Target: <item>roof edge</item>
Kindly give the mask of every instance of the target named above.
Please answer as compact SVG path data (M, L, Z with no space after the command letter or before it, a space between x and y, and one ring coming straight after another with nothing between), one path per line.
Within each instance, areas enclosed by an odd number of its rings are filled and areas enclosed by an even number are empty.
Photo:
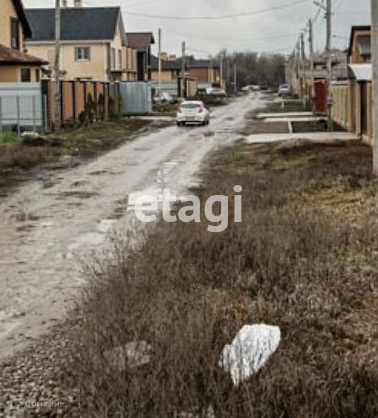
M23 5L22 0L12 0L13 5L22 24L25 37L31 37L32 35L32 31L30 25L28 21L25 13L25 9Z

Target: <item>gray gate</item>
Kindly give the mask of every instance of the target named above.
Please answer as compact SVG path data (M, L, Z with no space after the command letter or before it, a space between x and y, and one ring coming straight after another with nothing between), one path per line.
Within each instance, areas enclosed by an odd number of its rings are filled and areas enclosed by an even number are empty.
M152 90L151 83L147 82L137 82L132 81L128 82L120 82L120 89L122 100L123 115L127 116L140 115L148 115L152 114L153 110L152 101Z
M41 91L41 83L0 83L0 131L3 126L31 127L38 128L43 126L42 92Z

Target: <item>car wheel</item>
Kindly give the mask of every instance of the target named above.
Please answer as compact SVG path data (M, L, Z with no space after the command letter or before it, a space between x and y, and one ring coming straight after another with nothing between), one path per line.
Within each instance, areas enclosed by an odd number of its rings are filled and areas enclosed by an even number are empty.
M180 127L182 126L182 122L177 122L177 126Z

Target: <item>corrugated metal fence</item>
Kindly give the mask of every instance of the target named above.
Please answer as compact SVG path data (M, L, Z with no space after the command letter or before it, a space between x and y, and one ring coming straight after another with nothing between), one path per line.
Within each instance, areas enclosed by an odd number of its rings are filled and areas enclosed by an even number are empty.
M134 115L147 115L152 113L152 88L151 83L145 82L119 82L120 92L122 100L122 111L123 115L129 116Z
M5 126L17 127L18 131L23 127L28 127L36 129L43 127L43 107L42 92L40 83L0 83L0 132Z

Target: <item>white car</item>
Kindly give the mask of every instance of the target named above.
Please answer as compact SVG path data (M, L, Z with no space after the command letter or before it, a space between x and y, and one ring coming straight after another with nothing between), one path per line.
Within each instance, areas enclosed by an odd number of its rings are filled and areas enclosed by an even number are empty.
M206 88L206 94L210 96L226 97L226 93L223 89L216 87Z
M210 122L210 113L208 109L207 109L202 101L184 101L178 106L177 115L177 125L182 126L188 123L198 123L204 125L208 125Z
M286 96L290 94L291 89L289 84L281 84L279 87L278 92L279 96Z

